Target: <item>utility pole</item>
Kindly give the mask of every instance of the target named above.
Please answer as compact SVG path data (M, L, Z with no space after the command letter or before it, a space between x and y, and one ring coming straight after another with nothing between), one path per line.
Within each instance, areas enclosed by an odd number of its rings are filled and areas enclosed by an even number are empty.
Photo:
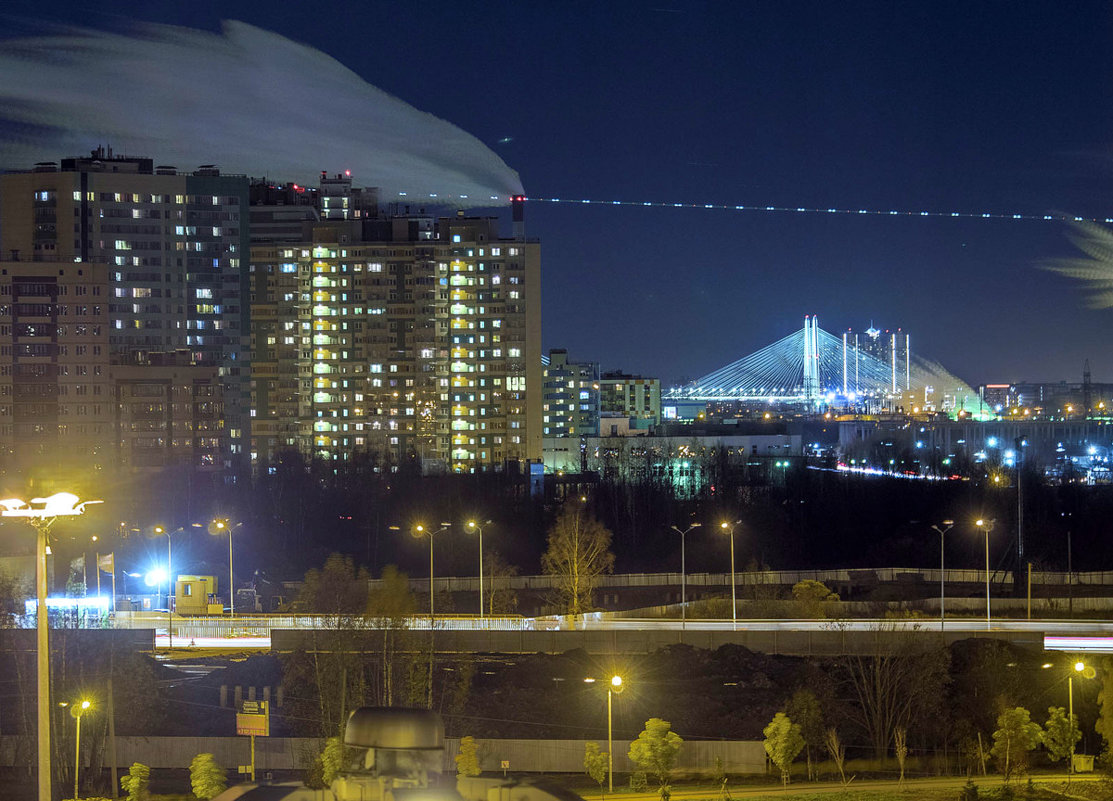
M1025 563L1023 528L1023 502L1022 479L1022 449L1026 441L1021 437L1016 437L1014 442L1015 446L1015 472L1017 492L1017 536L1016 569L1014 573L1014 589L1021 589L1017 585L1023 580L1022 576Z

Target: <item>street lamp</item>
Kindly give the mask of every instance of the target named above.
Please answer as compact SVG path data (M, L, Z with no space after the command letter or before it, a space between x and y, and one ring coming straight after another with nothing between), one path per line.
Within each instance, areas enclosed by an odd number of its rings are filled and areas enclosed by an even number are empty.
M38 801L52 801L51 778L49 644L49 623L46 605L47 583L46 552L48 531L58 517L82 515L87 505L102 502L98 500L79 502L79 498L71 493L61 492L45 498L34 498L28 503L16 498L0 500L0 517L23 517L37 531L36 566L37 604L36 609L37 647L37 733Z
M1093 678L1096 674L1096 670L1092 667L1085 665L1082 661L1077 661L1072 666L1073 670L1068 673L1068 719L1071 727L1070 734L1071 740L1070 763L1068 774L1074 774L1074 760L1075 748L1074 731L1076 727L1075 720L1073 713L1073 683L1074 673L1079 673L1082 677L1089 678Z
M995 519L978 519L975 524L978 527L983 529L985 534L985 560L986 582L986 617L987 631L991 628L990 587L989 552L989 535L995 524Z
M451 523L447 523L441 522L441 528L434 531L420 523L415 525L412 531L412 535L416 538L420 538L427 535L429 539L429 574L430 627L431 631L435 620L434 609L434 588L433 584L434 578L433 545L433 540L435 535L441 533L451 526Z
M720 528L724 531L729 532L730 542L731 579L732 621L732 628L736 631L737 623L736 596L735 550L734 549L734 535L735 527L741 523L741 519L731 522L724 521L720 523Z
M940 524L947 527L941 530L938 525L932 524L931 528L940 534L940 620L941 634L944 629L944 603L945 595L944 550L944 538L946 533L954 526L954 520L945 520Z
M484 599L483 576L483 526L491 524L492 520L487 520L480 523L470 519L465 526L470 530L477 530L479 538L479 597L480 619L484 618Z
M229 599L230 621L234 622L235 608L235 597L233 563L232 532L242 526L242 522L231 525L227 519L217 518L209 522L206 527L209 535L216 536L228 535L229 577ZM201 528L202 524L193 523L193 527Z
M683 531L676 526L669 527L681 535L682 553L682 564L681 568L682 590L681 602L682 612L682 630L686 628L686 575L685 552L685 538L687 533L694 529L703 526L698 522L693 524Z
M613 741L612 708L613 695L621 693L624 688L622 677L615 675L611 678L608 690L608 703L607 707L608 719L608 790L613 796Z
M173 642L172 621L175 580L172 568L171 534L183 531L185 527L180 527L172 532L159 524L153 527L152 531L155 536L160 536L165 535L167 538L167 591L168 626L169 648L173 649Z
M84 713L89 710L91 706L91 701L84 700L79 703L75 703L70 709L70 713L76 722L75 755L74 778L74 800L79 798L80 743L81 719Z

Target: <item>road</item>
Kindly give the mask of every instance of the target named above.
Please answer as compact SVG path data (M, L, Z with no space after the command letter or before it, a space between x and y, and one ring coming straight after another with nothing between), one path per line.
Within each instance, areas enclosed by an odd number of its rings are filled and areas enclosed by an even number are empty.
M841 633L881 631L904 631L938 635L941 629L938 621L923 619L789 620L695 620L683 622L672 620L621 618L593 614L574 619L542 618L521 618L501 621L513 623L495 628L489 620L461 617L437 620L436 629L447 632L521 631L588 632L729 632L809 632L837 636ZM228 649L263 650L271 648L271 629L330 629L326 619L319 616L303 621L289 616L256 616L237 618L234 624L227 618L175 619L174 648L184 650ZM983 620L959 619L947 620L942 630L949 638L997 633L1012 633L1037 638L1042 636L1045 650L1070 652L1113 653L1113 622L1087 621L1040 621L998 619L987 630ZM156 647L164 649L170 647L165 618L131 622L131 627L156 629ZM428 630L429 618L413 618L409 629Z

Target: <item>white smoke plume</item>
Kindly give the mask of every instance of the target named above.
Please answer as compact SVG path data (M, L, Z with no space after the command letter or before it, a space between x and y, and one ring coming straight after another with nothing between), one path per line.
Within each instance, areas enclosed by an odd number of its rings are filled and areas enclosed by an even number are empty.
M127 34L82 29L4 41L0 53L0 168L27 169L35 162L84 155L99 144L110 144L117 153L146 157L187 170L202 164L217 164L224 171L313 185L322 170L336 172L350 169L358 185L381 187L384 199L402 192L414 202L435 195L438 200L461 205L500 205L523 189L518 175L477 138L374 87L334 59L314 49L241 22L228 21L220 34L165 25L143 24Z

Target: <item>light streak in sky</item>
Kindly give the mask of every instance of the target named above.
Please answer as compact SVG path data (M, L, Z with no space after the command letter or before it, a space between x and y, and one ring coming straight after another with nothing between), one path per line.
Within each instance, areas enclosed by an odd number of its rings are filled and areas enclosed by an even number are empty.
M125 33L69 28L43 36L3 40L0 59L0 167L28 170L35 162L87 154L99 144L111 145L117 153L148 157L186 171L214 162L225 171L312 185L321 171L349 170L364 184L392 194L401 189L420 196L437 193L443 205L456 205L454 197L484 198L485 206L500 205L522 190L519 177L499 156L472 135L373 86L334 59L317 50L241 22L229 21L216 33L166 25L142 24Z
M1113 308L1113 231L1091 221L1073 221L1067 236L1084 255L1048 260L1040 265L1046 269L1085 282L1091 293L1087 299L1087 306L1094 309Z
M562 204L584 204L606 206L624 206L777 213L850 215L906 217L984 219L1037 221L1056 221L1100 223L1113 223L1113 218L1095 218L1058 213L1043 214L955 211L855 209L838 207L780 206L773 205L646 201L580 199L526 196L524 200L537 203Z

